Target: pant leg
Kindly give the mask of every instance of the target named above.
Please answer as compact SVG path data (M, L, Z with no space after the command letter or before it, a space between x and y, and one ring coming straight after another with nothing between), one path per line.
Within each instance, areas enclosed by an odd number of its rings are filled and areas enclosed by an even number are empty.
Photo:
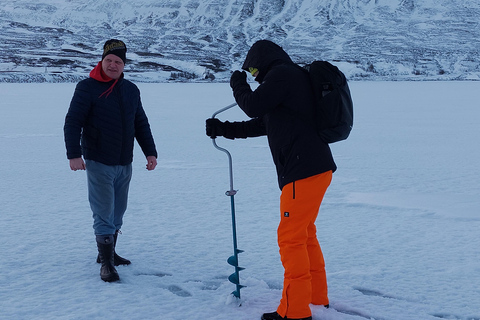
M122 166L117 166L117 174L116 178L114 182L114 218L113 222L115 226L116 230L120 230L123 224L123 217L125 212L127 208L128 198L129 185L131 180L132 174L132 164Z
M328 290L324 259L320 244L319 244L316 233L315 216L314 220L310 222L308 229L308 240L307 245L310 261L310 271L312 278L311 282L312 286L312 296L311 303L317 305L325 305L329 304L328 294ZM332 172L330 171L321 175L315 176L315 185L318 186L316 193L319 200L318 204L317 213L320 208L320 205L323 200L324 195L331 182L332 176Z
M309 220L306 215L297 207L298 201L293 197L294 189L296 194L296 183L292 183L287 185L283 188L280 201L281 219L277 232L280 255L284 270L284 279L282 297L276 312L283 317L294 318L302 318L311 316L311 311L309 305L311 298L311 276L309 271L310 265L307 248L307 228Z
M311 223L308 229L308 241L307 245L310 262L311 286L312 286L311 303L317 305L325 305L329 304L328 293L327 280L325 268L325 264L323 254L320 246L316 236L316 229L315 224Z
M319 266L319 255L320 247L316 238L316 232L312 229L324 194L331 180L331 172L322 174L290 183L283 188L280 200L281 220L277 232L281 258L285 271L282 298L277 311L281 316L291 318L302 318L311 316L311 311L309 305L312 301L312 295L317 289L313 290L313 285L317 286L318 280L322 276L320 270L324 270L324 264ZM315 273L315 280L312 284L313 279L311 271ZM326 276L325 283L322 289L326 293Z
M115 233L116 229L113 222L114 218L114 202L115 198L113 185L115 177L115 171L114 166L110 166L90 160L86 160L86 167L88 186L88 196L93 216L94 223L93 224L95 235L110 235Z
M312 278L311 282L312 286L312 294L311 303L317 305L329 305L327 280L325 268L325 263L322 251L316 235L316 227L315 222L317 217L316 215L314 220L310 222L308 229L308 240L307 245L310 261L310 271ZM326 191L332 180L332 172L330 171L321 175L315 176L315 181L314 183L317 187L316 192L316 197L318 197L319 203L318 201L317 216L322 201Z

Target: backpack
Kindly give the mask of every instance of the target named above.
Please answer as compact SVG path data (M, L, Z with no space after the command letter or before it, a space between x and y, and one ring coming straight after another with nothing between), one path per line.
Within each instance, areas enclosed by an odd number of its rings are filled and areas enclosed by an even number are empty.
M326 61L315 61L310 64L303 67L308 71L315 97L316 106L314 118L319 136L327 143L332 143L345 140L349 135L353 125L353 103L345 75L335 66Z

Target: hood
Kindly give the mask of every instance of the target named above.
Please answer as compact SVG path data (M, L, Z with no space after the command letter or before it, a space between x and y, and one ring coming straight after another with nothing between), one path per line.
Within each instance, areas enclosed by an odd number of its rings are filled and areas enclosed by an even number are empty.
M245 60L243 64L242 69L248 71L249 67L253 67L258 69L259 73L255 80L261 82L272 66L279 64L293 64L292 60L284 50L278 45L268 40L259 40L252 45L248 52Z

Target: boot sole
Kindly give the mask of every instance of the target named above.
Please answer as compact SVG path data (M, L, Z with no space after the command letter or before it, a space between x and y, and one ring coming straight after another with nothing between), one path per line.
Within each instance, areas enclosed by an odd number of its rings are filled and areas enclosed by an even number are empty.
M120 280L119 276L118 275L116 276L111 276L107 278L100 278L105 282L115 282Z

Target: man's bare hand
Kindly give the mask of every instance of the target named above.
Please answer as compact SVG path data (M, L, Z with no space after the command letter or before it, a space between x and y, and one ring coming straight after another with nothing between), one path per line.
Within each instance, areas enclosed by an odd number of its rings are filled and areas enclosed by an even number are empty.
M85 170L86 168L84 160L81 157L79 158L70 159L70 166L71 170L75 171L80 170Z
M152 156L148 156L147 158L147 162L146 169L150 171L155 169L156 165L157 165L157 161L156 157Z

